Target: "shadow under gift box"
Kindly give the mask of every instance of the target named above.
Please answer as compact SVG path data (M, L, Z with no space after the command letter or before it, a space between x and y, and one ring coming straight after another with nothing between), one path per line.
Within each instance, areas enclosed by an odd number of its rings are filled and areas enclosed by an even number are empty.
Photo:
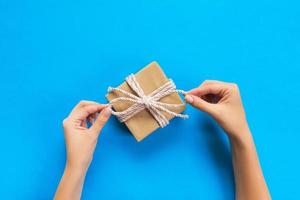
M146 95L148 95L155 90L169 81L169 80L157 62L154 61L145 67L135 74L136 79ZM137 141L140 141L160 127L158 123L149 111L145 108L143 110L124 122ZM164 103L175 104L183 104L181 97L177 93L173 93L160 99L159 101ZM113 109L118 112L125 110L134 104L134 103L127 101L120 101L113 103ZM116 98L124 95L120 92L114 91L106 95L107 100L110 101ZM136 94L125 81L117 87L135 95ZM182 113L185 109L185 105L175 109L169 109L172 111L178 113ZM170 121L174 116L162 111L160 112Z

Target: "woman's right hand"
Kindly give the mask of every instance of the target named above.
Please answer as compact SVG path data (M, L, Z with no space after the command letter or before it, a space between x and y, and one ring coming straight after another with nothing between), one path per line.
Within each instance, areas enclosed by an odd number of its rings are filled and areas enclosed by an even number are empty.
M236 193L236 199L251 199L271 199L259 162L254 143L247 122L238 87L236 84L228 83L217 81L205 81L198 87L188 92L185 97L186 101L195 107L211 115L225 131L229 137L231 144L233 165L235 177Z
M238 140L246 138L251 135L248 126L238 86L236 84L223 82L219 81L208 80L203 82L200 86L188 92L185 97L186 102L190 103L193 106L207 113L213 117L224 130L228 135L230 139L238 139Z

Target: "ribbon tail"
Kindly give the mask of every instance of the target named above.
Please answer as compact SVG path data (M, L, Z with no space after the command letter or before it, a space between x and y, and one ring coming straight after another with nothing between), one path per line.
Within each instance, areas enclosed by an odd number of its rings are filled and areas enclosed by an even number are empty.
M178 117L185 119L189 118L188 117L188 115L177 113L169 110L159 105L152 105L155 107L159 110L163 111L173 116Z

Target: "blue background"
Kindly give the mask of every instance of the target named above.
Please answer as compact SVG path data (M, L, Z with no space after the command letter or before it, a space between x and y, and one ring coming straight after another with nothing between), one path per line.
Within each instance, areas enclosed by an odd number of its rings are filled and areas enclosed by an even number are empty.
M300 1L259 0L247 1L220 0L168 1L164 0L134 1L103 1L89 0L85 1L33 0L0 0L0 82L1 98L0 127L1 139L0 192L3 199L51 199L64 169L65 155L64 139L61 125L63 119L77 102L83 99L105 102L106 87L119 85L129 73L135 72L153 60L158 61L168 76L174 80L179 88L187 90L197 86L206 79L215 79L239 83L249 123L254 136L266 180L274 199L299 199L300 163L299 159L300 69ZM169 126L156 132L138 144L127 129L113 117L102 132L84 187L83 199L162 199L168 197L174 199L234 199L234 185L230 153L225 135L206 114L189 107L186 112L191 116L188 120L175 119Z

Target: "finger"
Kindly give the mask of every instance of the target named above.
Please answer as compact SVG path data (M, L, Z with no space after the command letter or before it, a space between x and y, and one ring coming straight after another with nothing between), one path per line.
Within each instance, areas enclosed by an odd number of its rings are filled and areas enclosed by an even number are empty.
M87 117L87 121L92 124L94 122L94 118L92 117L91 116L91 115Z
M110 118L111 114L112 111L110 106L108 106L102 110L95 121L91 128L91 129L95 134L99 135L102 129L108 120Z
M90 123L94 123L94 119L95 120L97 115L96 114L95 112L93 115L92 113L89 117L88 115L88 120Z
M86 128L87 126L87 120L82 120L81 126Z
M224 84L207 84L209 85L204 85L197 88L193 89L186 93L189 94L199 96L201 96L209 94L222 94L226 89L226 85Z
M189 94L185 96L185 101L190 104L194 107L195 107L207 113L212 114L214 111L214 107L213 107L214 105L209 103L197 96L191 95Z
M76 119L79 120L83 120L87 118L88 116L96 113L101 111L105 106L106 105L96 104L89 104L91 105L87 105L76 109L70 114L70 118Z
M97 114L95 113L90 116L93 120L97 117Z

